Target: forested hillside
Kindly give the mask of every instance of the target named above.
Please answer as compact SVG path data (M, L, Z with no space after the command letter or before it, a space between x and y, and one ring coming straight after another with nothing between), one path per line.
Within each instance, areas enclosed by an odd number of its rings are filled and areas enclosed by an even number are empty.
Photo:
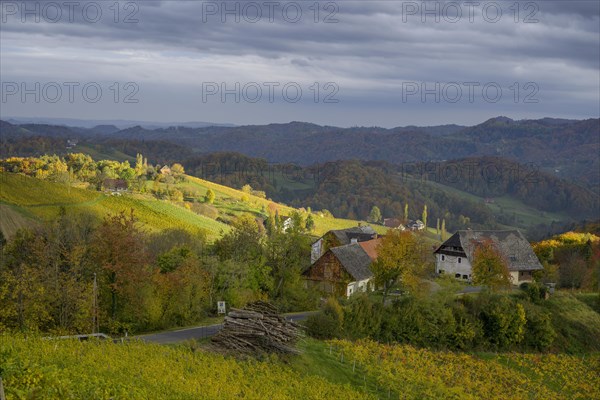
M597 155L600 150L600 119L577 120L545 119L516 121L499 116L472 127L449 126L431 127L403 127L388 129L373 127L340 128L297 122L256 126L188 128L175 127L150 130L138 126L115 132L111 130L72 128L30 124L17 126L2 121L3 141L26 135L59 136L78 136L89 141L110 140L139 142L158 141L167 141L192 151L204 153L209 152L232 151L278 163L292 163L304 166L322 162L348 159L381 160L393 163L448 160L476 156L490 155L504 157L524 164L533 163L545 171L560 177L574 180L598 193L600 175ZM144 152L138 147L134 152Z
M247 183L266 192L271 198L298 206L309 206L315 209L326 209L341 217L366 219L374 205L379 208L384 218L403 218L408 203L408 218L421 218L424 205L428 206L429 226L436 227L438 218L445 221L449 228L483 227L487 229L512 226L531 231L533 238L541 238L574 221L598 218L598 198L592 191L544 172L535 166L516 163L499 157L481 157L439 162L393 164L385 162L363 161L337 161L306 167L289 164L272 164L263 159L252 158L236 153L214 153L187 159L184 163L190 173L235 187L240 187Z

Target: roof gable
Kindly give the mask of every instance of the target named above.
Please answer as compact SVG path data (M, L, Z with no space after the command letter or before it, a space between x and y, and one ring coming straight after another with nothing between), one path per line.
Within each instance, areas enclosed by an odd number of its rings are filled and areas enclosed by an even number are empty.
M351 244L352 239L356 239L360 242L369 240L373 238L376 234L373 228L369 226L359 226L357 227L350 228L339 230L333 230L329 231L337 238L341 245Z
M345 270L357 281L371 278L373 274L370 269L370 266L372 262L371 258L359 243L355 243L333 248L329 250L333 253Z

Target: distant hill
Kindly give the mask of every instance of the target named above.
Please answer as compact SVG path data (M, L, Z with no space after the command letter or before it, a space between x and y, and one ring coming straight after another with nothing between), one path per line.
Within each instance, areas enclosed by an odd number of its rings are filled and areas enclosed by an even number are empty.
M221 126L197 127L173 127L150 129L139 124L119 131L72 128L33 124L11 125L1 129L10 137L17 135L68 136L78 135L94 143L108 139L131 142L167 142L185 149L190 153L236 152L278 163L292 163L304 166L331 161L355 159L373 161L385 161L396 164L429 161L443 161L478 156L498 156L525 164L532 164L557 177L573 180L600 194L600 119L572 120L545 118L537 120L526 120L516 121L506 117L497 117L471 127L449 125L434 127L401 127L389 129L374 127L341 128L300 122L281 124L255 125L228 127Z
M93 128L99 125L113 125L123 129L138 125L148 129L166 128L172 126L182 126L195 128L211 126L235 126L232 124L194 121L186 122L157 122L133 120L106 120L62 118L38 117L6 117L7 121L14 124L43 124L60 125L69 127L88 128Z

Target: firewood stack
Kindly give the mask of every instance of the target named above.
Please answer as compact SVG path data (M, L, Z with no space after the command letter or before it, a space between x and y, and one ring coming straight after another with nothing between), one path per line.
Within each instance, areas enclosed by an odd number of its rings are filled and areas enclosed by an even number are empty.
M223 328L212 338L213 343L219 347L239 353L248 354L254 354L267 352L288 353L299 353L294 346L297 339L303 335L299 325L286 319L278 314L277 309L271 304L262 301L258 301L247 305L242 309L232 308L224 320Z

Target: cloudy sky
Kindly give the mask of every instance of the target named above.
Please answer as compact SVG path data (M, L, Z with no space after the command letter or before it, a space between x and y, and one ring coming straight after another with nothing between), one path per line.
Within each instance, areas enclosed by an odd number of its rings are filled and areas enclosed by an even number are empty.
M78 2L2 1L0 72L2 83L1 116L123 119L153 121L204 121L241 124L300 121L341 126L376 126L430 125L450 123L474 124L501 114L515 119L544 117L585 118L600 116L600 1L587 1L457 2L365 1L217 1L121 1L116 8L113 1Z

